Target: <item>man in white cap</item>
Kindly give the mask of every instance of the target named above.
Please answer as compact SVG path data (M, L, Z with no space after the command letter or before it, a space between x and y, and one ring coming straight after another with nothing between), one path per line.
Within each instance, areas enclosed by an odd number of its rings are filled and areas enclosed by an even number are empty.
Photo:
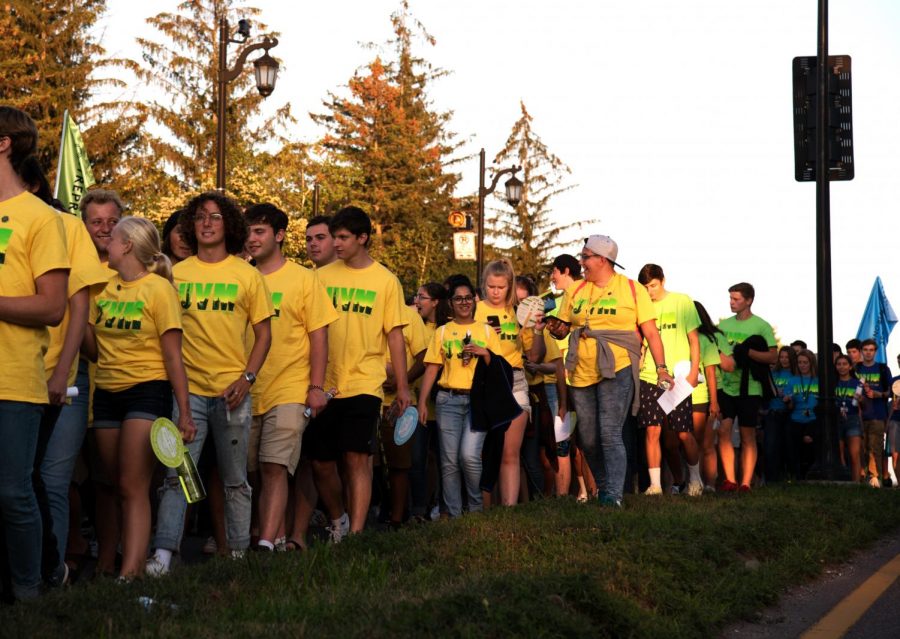
M641 350L640 332L646 340L655 362L665 362L664 350L656 324L656 313L646 289L615 271L618 247L609 236L593 235L586 240L579 257L584 271L584 281L571 284L563 299L558 320L549 320L554 338L566 332L568 324L572 329L566 362L575 410L579 418L578 431L579 443L598 483L601 504L621 508L626 470L626 451L622 433L629 407L635 415L638 407L635 397ZM665 365L661 364L657 371L660 382L674 382Z

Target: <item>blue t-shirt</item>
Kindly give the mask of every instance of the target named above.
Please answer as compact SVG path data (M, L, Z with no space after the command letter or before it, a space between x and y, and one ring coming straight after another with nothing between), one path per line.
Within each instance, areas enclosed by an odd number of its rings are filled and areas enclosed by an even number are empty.
M793 409L790 416L791 421L802 423L808 423L814 421L816 417L814 410L817 405L819 388L817 378L805 376L792 376L788 383L788 389L791 395Z
M848 380L838 380L835 389L835 404L838 409L846 409L847 415L858 415L858 406L855 400L856 390L860 384L859 380L851 376Z
M876 362L871 366L867 366L862 363L857 364L856 373L860 381L867 382L871 389L878 392L886 393L890 387L891 374L887 366ZM888 400L884 398L866 399L863 405L862 420L886 420Z
M783 394L792 377L790 369L777 369L772 371L772 376L777 392L776 396L771 399L769 405L769 410L786 410L786 406L783 400Z

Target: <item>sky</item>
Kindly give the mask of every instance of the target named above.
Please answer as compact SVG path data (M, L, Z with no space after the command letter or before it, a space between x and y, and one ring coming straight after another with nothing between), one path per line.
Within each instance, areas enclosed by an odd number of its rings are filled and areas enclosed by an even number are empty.
M605 234L617 241L624 274L634 278L646 262L663 266L668 290L683 292L704 303L714 318L729 316L727 287L744 280L757 287L753 311L774 325L782 342L803 339L816 348L816 229L815 185L794 181L791 68L794 56L816 55L817 0L590 0L410 0L411 12L436 39L436 47L418 46L421 56L452 73L433 84L431 95L436 109L454 111L451 127L466 141L463 152L474 156L483 147L490 161L502 147L524 103L533 117L533 127L550 149L571 167L573 189L555 198L551 215L561 223L591 221L568 236L574 254L587 234ZM831 245L835 341L843 344L855 335L876 275L881 277L889 300L900 313L900 224L894 211L900 192L900 118L900 85L895 78L900 66L900 2L893 0L830 0L829 53L852 56L855 180L831 185ZM279 31L280 45L271 52L283 61L277 84L266 110L290 102L298 122L292 136L310 142L323 134L306 114L319 111L328 92L345 92L348 79L376 55L361 43L387 41L391 36L390 14L399 7L399 0L299 3L282 0L256 0L261 20ZM140 58L135 36L158 37L145 24L146 17L177 6L174 0L138 3L127 0L108 0L108 10L97 31L109 54ZM478 156L463 164L458 196L477 191ZM889 362L895 369L900 336L898 329L889 343ZM128 77L126 95L140 95L144 89Z

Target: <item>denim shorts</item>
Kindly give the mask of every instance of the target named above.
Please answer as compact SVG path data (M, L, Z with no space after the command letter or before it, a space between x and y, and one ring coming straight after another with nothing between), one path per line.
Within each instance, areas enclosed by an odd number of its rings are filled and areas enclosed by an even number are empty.
M95 387L93 399L93 428L120 428L124 421L132 419L143 419L152 421L160 417L172 418L173 398L171 384L166 380L156 380L136 384L124 390L115 392Z
M852 436L860 437L862 433L860 419L858 415L849 415L846 417L839 418L840 438L841 440Z

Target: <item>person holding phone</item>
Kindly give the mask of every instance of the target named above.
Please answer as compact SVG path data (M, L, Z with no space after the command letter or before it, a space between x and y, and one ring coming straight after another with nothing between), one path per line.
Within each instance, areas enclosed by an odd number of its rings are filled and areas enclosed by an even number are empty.
M482 511L483 499L480 486L482 470L482 449L487 432L473 431L470 404L470 394L476 366L475 358L482 357L489 363L492 356L499 355L502 348L498 335L489 325L474 318L475 296L473 286L467 280L455 282L449 292L453 319L435 330L424 359L426 367L418 400L419 421L427 424L429 416L428 398L436 381L439 388L435 402L435 408L440 445L440 464L443 496L449 517L458 517L462 512L461 492L464 484L469 512Z
M504 357L513 369L513 395L524 412L512 421L505 435L499 479L501 504L509 506L515 505L518 500L520 483L520 452L526 424L530 414L530 401L524 367L523 353L527 353L528 361L541 362L546 352L543 331L544 327L543 312L537 312L534 327L520 329L515 310L515 274L511 263L505 259L487 263L482 275L482 292L486 298L476 304L475 323L488 323L500 339L500 355Z

